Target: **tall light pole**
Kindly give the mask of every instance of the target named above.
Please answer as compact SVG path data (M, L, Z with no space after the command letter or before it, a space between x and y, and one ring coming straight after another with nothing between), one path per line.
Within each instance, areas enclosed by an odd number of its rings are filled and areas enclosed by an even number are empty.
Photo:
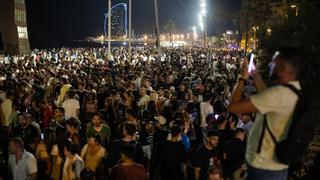
M160 40L159 33L160 35L159 28L159 21L158 6L158 1L156 0L154 0L155 10L156 26L155 30L156 36L156 46L159 54L161 50L160 44Z
M132 38L131 40L132 36L132 0L129 0L129 41L128 45L129 43L128 47L129 45L128 50L128 54L129 60L131 63L132 49L131 44Z
M206 6L206 0L200 0L200 16L199 14L200 25L203 32L203 43L204 47L207 47L207 24L206 11L207 13Z
M253 41L254 45L253 43L254 47L252 48L256 49L256 48L257 44L256 46L257 41L256 43L257 40L256 35L256 31L259 30L259 27L254 26L253 29L252 27L254 34Z
M111 56L111 12L112 14L111 9L111 0L108 0L108 58L112 57Z

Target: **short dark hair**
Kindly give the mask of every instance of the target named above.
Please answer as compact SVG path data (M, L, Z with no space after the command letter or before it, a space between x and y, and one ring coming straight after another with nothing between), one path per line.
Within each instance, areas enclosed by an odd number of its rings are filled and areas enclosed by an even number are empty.
M207 137L218 136L219 136L219 134L217 130L209 130L207 133Z
M79 124L78 120L76 118L72 117L70 118L67 120L66 120L65 124L68 125L72 126L73 127L78 128Z
M291 47L280 47L276 52L276 58L281 60L291 65L295 72L297 76L298 77L302 75L300 73L304 70L305 66L305 58L303 53L299 48Z
M131 123L125 123L124 125L124 129L125 129L128 135L133 136L134 136L135 132L136 134L137 129L135 125Z
M67 141L65 145L66 150L70 152L71 154L75 155L78 151L78 145L77 144L70 141Z
M24 144L23 140L19 137L14 137L10 139L10 142L12 142L17 146L19 146L17 147L23 150L24 148Z
M102 138L100 134L96 133L93 134L89 136L89 138L93 138L95 141L96 142L100 145L102 145Z
M217 120L218 124L220 125L226 121L227 120L225 116L224 115L220 115Z
M94 116L99 116L102 120L103 118L103 117L101 113L99 112L94 112L92 115L92 119Z
M10 96L14 96L14 92L11 90L10 90L6 92L6 97L9 98Z
M133 159L135 150L133 146L129 144L124 144L121 148L121 153L127 157L129 159Z
M205 92L204 99L206 101L211 100L213 98L213 94L211 92L207 92L206 94Z
M234 135L235 133L235 135L239 133L245 133L246 131L242 128L236 128Z
M74 90L70 90L68 93L68 96L73 98L75 95L76 94Z
M181 132L181 128L179 126L175 125L173 125L170 129L170 130L172 137L174 137L178 136Z

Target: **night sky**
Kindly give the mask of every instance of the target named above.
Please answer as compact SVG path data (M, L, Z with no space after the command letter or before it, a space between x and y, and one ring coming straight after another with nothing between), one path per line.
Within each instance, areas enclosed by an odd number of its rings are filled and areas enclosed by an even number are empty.
M107 0L26 0L28 23L29 36L32 48L57 47L63 46L65 42L84 39L89 36L95 36L103 34L103 26L105 9L107 8ZM177 32L186 32L190 30L193 25L198 25L197 21L199 10L199 0L158 0L159 7L160 27L163 33L163 27L166 21L172 19L176 22ZM133 22L132 26L136 34L154 33L154 7L153 0L132 0L132 20ZM227 14L239 10L241 4L241 0L207 0L211 14L215 12L223 12ZM231 27L231 20L222 20L223 23L217 23L217 19L209 17L208 22L209 35L217 34ZM125 0L112 0L113 5L119 2L125 2Z

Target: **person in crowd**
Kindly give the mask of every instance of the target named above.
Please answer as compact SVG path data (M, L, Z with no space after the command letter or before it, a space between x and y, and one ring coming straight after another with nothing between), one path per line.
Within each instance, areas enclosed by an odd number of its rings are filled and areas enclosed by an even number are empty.
M176 125L173 125L170 129L171 137L172 138L161 145L160 144L158 156L158 161L161 167L160 168L160 175L161 179L166 180L177 180L186 178L186 171L187 153L185 150L183 145L180 140L181 131L181 127Z
M6 94L6 98L1 104L1 111L3 116L1 117L2 121L2 127L3 133L8 133L10 121L9 118L13 111L12 110L12 106L14 98L14 92L12 91L8 91Z
M218 167L212 167L214 168L210 168L208 171L207 178L208 176L207 180L222 180L224 179L223 176L222 170Z
M241 116L240 120L237 125L237 128L241 128L245 130L248 134L250 132L251 128L252 128L254 123L252 121L252 115L250 114L241 114Z
M28 111L26 114L26 116L28 123L29 124L33 126L37 129L38 135L39 137L41 133L41 128L39 124L39 122L38 124L34 118L34 116L32 112Z
M35 156L37 160L38 174L38 179L53 179L50 177L51 167L51 160L49 154L48 155L46 144L42 141L36 146Z
M50 177L54 180L59 180L62 178L63 172L63 166L65 161L64 148L64 144L62 143L58 143L54 145L53 145L50 153L51 161L51 175Z
M61 84L60 93L55 102L55 103L57 106L61 106L64 101L68 91L71 87L71 84L68 83L68 79L66 77L62 77L64 78L61 78Z
M78 132L79 126L79 122L78 120L74 118L71 118L66 121L67 138L68 139L72 142L78 145L81 145L81 138Z
M81 157L84 161L85 168L87 168L94 172L96 172L96 169L99 164L104 156L107 154L106 149L102 146L102 142L101 135L97 133L95 134L93 134L88 137L88 143L82 148L81 153Z
M201 116L200 126L202 129L204 136L205 138L205 132L207 125L206 120L208 115L209 115L214 113L213 106L210 104L212 100L213 96L211 92L209 92L205 95L204 99L205 97L205 102L200 103L200 118Z
M117 180L147 180L148 178L146 170L141 164L136 163L133 159L135 155L135 148L131 145L123 145L121 149L121 163L118 164L113 167L111 171L110 178L110 179Z
M134 153L135 151L133 158L134 162L141 164L142 164L144 159L144 154L141 145L136 140L135 135L137 131L137 129L135 125L130 123L125 123L123 127L123 138L115 141L112 146L111 145L109 156L108 154L107 160L109 168L112 168L121 158L120 153L122 146L126 145L130 145L134 147Z
M95 94L91 92L92 93L88 93L84 103L84 117L85 119L89 119L90 121L90 119L93 115L98 109L98 101L96 100L96 96ZM87 120L86 122L88 122Z
M18 116L19 125L13 129L11 136L12 137L20 137L24 142L24 146L28 151L33 152L35 151L35 148L38 143L39 143L40 139L37 129L34 126L30 125L28 121L25 113L20 113Z
M88 138L95 134L99 134L101 136L102 140L102 145L106 146L108 145L111 134L111 131L108 125L104 123L103 124L102 115L99 113L94 113L92 117L91 124L89 124L86 133L86 137Z
M140 98L138 102L138 106L141 112L144 110L146 110L148 106L149 100L149 95L148 97L146 88L142 87L140 90Z
M295 48L283 48L276 51L270 65L271 69L270 70L271 79L275 81L278 85L268 88L261 78L257 71L249 73L247 60L243 61L241 76L233 94L228 109L230 112L237 113L258 113L256 117L254 126L251 128L248 140L246 154L246 160L248 164L247 177L248 180L255 179L276 179L283 180L287 179L288 173L288 165L279 162L275 157L275 144L269 135L260 136L265 121L278 142L286 138L286 136L291 119L298 97L294 92L281 85L286 84L292 84L296 89L301 89L298 78L304 67L303 63L304 61L303 56L300 50ZM249 99L242 99L241 96L244 88L244 84L248 79L250 74L252 75L259 94L252 95Z
M28 179L37 180L37 171L38 173L37 165L37 161L33 154L32 154L24 149L24 144L22 139L20 138L13 138L10 140L9 147L9 152L10 154L8 162L9 170L11 174L13 180L17 180Z
M72 142L68 141L67 141L64 147L64 154L66 158L65 162L63 166L63 180L72 180L77 179L75 180L80 180L80 174L81 172L84 168L84 163L81 157L77 154L78 150L78 145Z
M62 104L63 109L64 107L65 114L64 112L65 118L66 119L68 119L72 117L78 119L79 119L80 107L79 101L76 98L75 100L75 95L76 95L75 91L71 90L69 92L68 90L67 96L63 103Z
M220 167L220 161L218 158L217 146L219 141L219 136L218 132L214 130L209 130L211 131L208 131L206 136L207 140L206 143L199 147L194 153L192 159L192 165L194 169L194 178L197 180L206 180L207 178L207 172L210 167Z
M50 126L50 122L54 115L54 109L52 105L42 100L42 101L39 102L39 106L41 113L41 121L42 121L41 125L42 129L46 130Z
M223 146L223 161L224 176L228 178L235 179L236 179L234 175L235 172L240 169L240 171L242 170L242 166L245 162L245 158L246 138L246 132L244 129L238 128L235 131L235 135L233 139L229 141L226 142ZM241 177L236 177L239 178Z

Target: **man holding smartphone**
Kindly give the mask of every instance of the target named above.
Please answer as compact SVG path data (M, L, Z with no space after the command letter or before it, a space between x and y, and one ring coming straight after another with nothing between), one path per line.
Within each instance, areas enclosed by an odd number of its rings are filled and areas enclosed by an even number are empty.
M275 156L275 144L272 139L271 135L267 132L262 137L260 142L261 133L263 128L264 116L266 116L266 121L278 142L286 138L289 127L296 103L298 99L297 95L293 91L281 85L288 84L292 85L298 89L301 89L299 81L297 80L303 67L303 61L302 54L297 48L283 48L276 52L270 64L270 77L276 81L278 85L271 87L267 87L261 78L257 71L248 72L248 64L247 60L243 61L241 76L231 98L231 101L227 108L230 112L243 114L246 113L257 113L256 119L252 128L249 134L246 151L246 159L248 167L246 179L273 180L286 180L288 173L288 165L280 163ZM242 94L245 82L247 81L250 75L253 77L258 93L252 96L248 99L242 99Z

